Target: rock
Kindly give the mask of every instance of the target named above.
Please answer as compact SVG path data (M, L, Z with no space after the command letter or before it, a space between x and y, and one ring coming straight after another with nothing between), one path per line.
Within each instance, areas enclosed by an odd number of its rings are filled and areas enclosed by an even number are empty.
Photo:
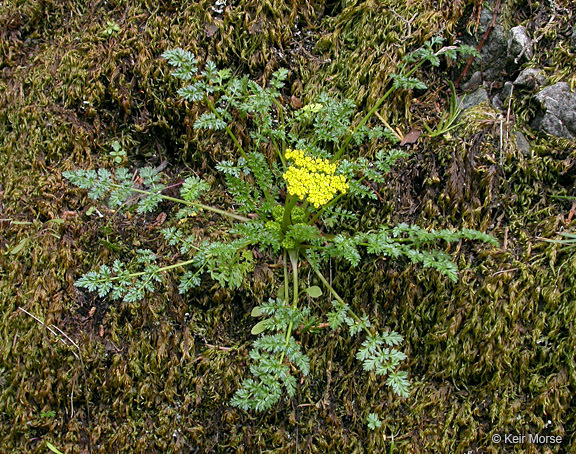
M493 96L491 100L491 104L493 108L499 111L505 109L504 104L504 98L501 98L501 94L497 94Z
M514 84L510 81L506 81L503 86L500 92L493 96L492 101L492 106L498 110L504 110L509 108L510 104L506 102L508 98L512 96L514 92Z
M523 26L515 26L510 31L507 48L507 56L509 60L514 62L514 64L518 64L522 61L527 61L531 60L534 54L533 47L533 40L528 36L526 28Z
M533 68L526 68L520 72L516 79L513 83L515 87L523 88L534 89L544 85L547 83L547 78L541 70Z
M461 105L462 110L465 110L475 106L485 101L489 100L488 94L485 88L480 87L475 91L466 95L463 99Z
M512 82L508 81L506 82L505 82L500 94L500 98L503 102L505 100L510 96L511 96L513 92L514 85Z
M571 92L568 84L564 82L560 82L542 89L534 98L539 103L541 110L532 122L532 126L536 129L558 137L572 139L576 139L576 94Z
M462 90L466 92L472 92L478 89L482 83L483 81L482 73L481 71L477 71L472 74L472 75L468 81L461 85Z
M484 79L489 81L498 80L505 69L507 60L507 31L497 22L491 31L487 40L481 51L481 63ZM493 13L490 8L486 7L482 9L480 17L480 32L484 33L492 19Z
M530 144L522 132L518 131L514 131L514 136L516 144L517 149L522 152L522 153L525 157L529 157L531 153L530 152Z
M481 58L480 65L474 65L473 70L481 69L483 73L483 80L488 81L500 81L506 74L510 74L518 70L519 66L523 63L532 59L534 55L534 44L532 39L528 35L526 27L519 25L510 29L504 26L497 21L493 26L484 45L481 50ZM485 6L480 13L478 35L475 40L480 40L481 33L485 33L492 21L494 12L489 6L491 2L484 2ZM479 43L469 39L470 44L475 46Z

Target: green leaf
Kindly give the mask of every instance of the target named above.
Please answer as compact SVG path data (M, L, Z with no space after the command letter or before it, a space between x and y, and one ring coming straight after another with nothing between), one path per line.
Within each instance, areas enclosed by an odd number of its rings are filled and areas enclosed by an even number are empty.
M410 391L410 384L407 378L408 374L403 371L398 372L392 372L387 379L386 384L398 395L402 397L409 397Z
M141 214L146 213L152 212L162 200L162 195L159 193L153 193L140 200L138 204L137 212Z
M252 309L251 314L252 317L259 317L263 315L263 313L260 306L257 306Z
M251 330L251 335L256 335L260 334L266 330L270 325L272 319L266 319L259 322L255 325L253 327Z
M12 255L15 255L22 251L27 244L29 240L29 238L24 238L11 250L8 252Z
M393 81L393 85L394 89L414 89L425 90L427 87L425 83L416 78L411 77L407 77L401 74L391 74Z
M177 68L172 74L175 77L185 80L190 80L197 71L198 69L196 65L197 61L194 54L179 48L171 50L169 50L163 53L162 57L168 60L171 65Z
M170 50L166 51L160 57L167 59L171 65L176 67L180 67L186 64L196 63L196 59L194 54L188 51L186 51L180 48Z
M374 430L382 425L382 423L380 420L378 415L374 413L370 413L367 418L367 423L368 427L372 430Z
M190 176L185 179L182 186L181 191L181 197L187 201L194 202L198 200L204 192L205 192L210 188L209 184L200 178L195 176Z
M380 339L384 341L388 346L395 346L399 344L404 340L403 336L398 333L394 331L386 331L380 335Z
M198 82L192 85L189 85L178 90L178 94L186 100L194 102L199 101L203 99L205 95L206 88L203 82Z
M334 257L342 257L348 261L352 266L356 266L360 263L361 259L360 254L357 249L353 238L347 237L341 234L337 234L332 240L333 247L327 248L327 252Z
M140 169L139 173L144 185L149 186L153 185L160 180L160 176L158 170L149 166L147 166Z
M314 244L319 242L321 238L321 234L318 228L314 226L301 223L289 226L285 237L292 240L296 243L302 243L306 242L309 243Z
M53 452L57 454L64 454L59 450L53 445L50 442L46 441L46 446Z
M225 129L227 125L225 121L219 118L212 112L206 112L199 117L194 124L194 129L207 129L220 130Z
M199 275L198 277L196 272L188 271L182 276L178 289L180 294L185 294L187 291L200 285L201 281Z
M330 328L334 330L338 329L344 322L350 326L354 324L354 322L347 314L349 310L349 306L346 304L342 304L334 299L331 303L335 307L335 311L329 312L327 313L327 317L329 324Z
M312 286L307 288L303 291L305 292L312 298L316 298L321 296L323 294L321 288L317 286Z
M284 301L285 299L285 288L282 286L281 285L278 289L277 295L277 299Z

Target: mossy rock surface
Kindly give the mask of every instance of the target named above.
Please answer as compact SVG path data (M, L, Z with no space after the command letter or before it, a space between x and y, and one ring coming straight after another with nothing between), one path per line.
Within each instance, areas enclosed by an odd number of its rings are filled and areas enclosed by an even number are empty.
M528 127L535 108L527 96L517 96L503 112L483 103L467 113L465 125L446 137L422 137L411 148L411 155L390 174L390 184L376 188L381 198L366 204L348 203L363 212L356 228L366 230L384 223L408 222L431 228L472 228L492 233L501 241L498 249L464 242L450 247L461 269L458 283L404 263L370 259L357 269L335 263L334 285L356 310L403 334L413 389L409 399L396 398L383 383L365 373L354 356L358 342L335 333L300 338L312 362L311 376L299 385L296 397L263 414L247 414L228 405L231 397L249 371L250 309L276 290L277 270L262 261L242 289L231 292L208 280L192 293L179 296L175 278L140 304L116 303L78 290L73 283L83 273L114 258L131 259L136 248L151 248L169 264L175 252L158 240L163 211L169 215L175 208L165 203L155 215L127 217L98 205L92 216L87 213L93 203L61 176L66 169L112 167L112 142L119 141L132 167L168 164L164 172L176 181L193 170L217 182L216 162L233 156L233 145L220 134L201 134L191 127L199 110L180 101L161 52L178 46L263 80L280 66L290 69L286 98L294 96L307 102L323 90L353 99L366 112L388 87L388 77L402 57L439 33L452 45L461 33L473 32L479 6L487 1L202 1L198 2L10 0L0 7L0 130L0 452L46 454L48 441L65 453L203 452L362 453L392 452L437 453L480 452L573 453L575 439L576 349L576 257L560 245L541 240L559 238L556 232L574 229L572 203L557 196L574 196L575 143L539 134ZM540 41L531 65L544 69L551 82L574 83L575 52L569 37L576 9L571 1L541 2L502 0L501 15L510 25L529 24ZM444 80L457 80L465 61L437 68L422 67L418 76L429 85L425 93L396 93L381 109L381 117L400 132L438 122L450 94ZM494 434L559 434L562 444L494 444ZM189 227L205 237L219 238L225 226L217 217L200 214ZM381 414L382 426L372 433L364 423L369 412ZM516 146L514 131L521 131L532 145L528 154ZM225 196L215 193L212 202L223 203ZM233 125L240 136L245 126ZM370 155L368 147L354 152Z

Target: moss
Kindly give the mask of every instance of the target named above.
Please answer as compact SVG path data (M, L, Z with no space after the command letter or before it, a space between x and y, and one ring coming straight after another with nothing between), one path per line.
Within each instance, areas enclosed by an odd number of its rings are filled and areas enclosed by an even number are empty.
M452 137L420 138L410 157L391 174L390 183L377 188L384 200L361 205L362 217L354 228L371 229L380 223L413 222L430 227L481 228L496 234L502 243L496 250L468 243L451 246L462 270L458 284L406 264L374 259L355 270L341 265L333 283L355 309L404 334L414 392L406 401L394 397L382 383L364 373L354 354L358 341L330 333L302 336L313 363L311 377L299 385L296 398L265 414L246 414L227 405L248 369L247 347L251 341L249 312L258 300L273 292L277 278L274 264L258 264L252 284L233 294L208 281L190 295L179 295L174 281L141 304L119 304L78 291L72 284L81 273L118 255L129 260L136 244L154 249L169 264L173 252L158 242L152 217L127 217L101 209L107 219L85 214L90 203L60 177L63 170L109 164L110 143L120 141L133 164L171 162L167 172L175 178L191 167L212 177L214 161L231 154L231 145L220 135L202 136L190 127L198 111L176 99L176 87L159 55L166 49L181 45L202 57L266 78L278 66L289 66L293 93L306 99L323 90L337 91L363 108L373 105L401 57L438 32L452 43L471 16L475 2L264 2L242 0L217 11L212 3L125 1L90 2L4 1L0 23L7 24L0 33L0 194L0 245L0 358L0 446L11 452L43 453L48 440L64 452L273 452L385 452L393 435L397 452L466 452L471 449L497 452L489 437L494 433L553 433L564 437L563 445L543 447L550 452L566 452L574 442L575 346L576 283L574 256L556 244L540 241L574 225L567 221L572 203L554 196L573 195L574 143L540 136L528 128L532 105L513 101L516 126L532 141L530 155L523 155L510 139L513 126L485 105ZM440 116L444 90L439 80L449 77L454 67L422 68L420 75L431 87L425 95L395 94L382 109L382 117L402 130ZM543 27L540 60L553 80L570 80L574 61L562 35L574 6L558 1L570 14L556 16L561 34ZM199 234L221 236L223 227L216 219L201 214L189 223ZM365 418L371 410L380 414L384 424L375 434L365 429ZM520 17L525 2L507 2L509 17ZM115 21L121 31L105 36L106 21ZM536 11L549 18L544 1ZM19 307L40 318L44 326L21 311ZM53 334L48 328L59 327L67 336ZM523 452L535 452L534 446L522 446Z

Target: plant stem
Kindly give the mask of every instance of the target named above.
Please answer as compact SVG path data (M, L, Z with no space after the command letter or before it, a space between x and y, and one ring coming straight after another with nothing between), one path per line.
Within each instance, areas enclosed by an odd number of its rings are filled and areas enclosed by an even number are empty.
M284 151L280 149L280 148L274 139L275 138L270 137L270 139L273 145L282 164L283 169L286 170L286 160L283 155Z
M192 202L160 194L163 199L199 208L219 214L223 216L231 218L239 221L246 222L250 221L250 219L246 217L233 213L213 207L197 202ZM138 193L149 195L155 194L155 192L143 190L132 187L131 190ZM117 188L122 188L122 186L114 183L113 182L110 186Z
M281 227L283 233L285 233L291 221L291 213L293 209L296 205L298 198L295 196L289 196L289 198L285 204L283 217Z
M292 249L288 251L293 273L293 307L296 308L298 301L298 288L299 284L298 279L298 249Z
M308 223L309 225L313 225L325 209L330 207L336 204L337 201L345 195L345 193L341 193L321 208L313 217ZM367 176L363 176L356 182L361 183L366 177Z
M286 128L286 123L284 113L284 108L280 102L276 99L273 99L274 104L275 102L282 126L282 130L285 134ZM285 141L282 141L282 149L279 148L276 142L272 136L270 138L275 148L282 163L284 169L286 169L286 161L284 155Z
M297 308L299 294L298 289L299 284L298 279L298 249L288 249L288 254L291 264L293 276L293 301L292 308L295 309ZM285 345L287 346L289 342L293 328L293 321L291 321L286 331L285 336ZM285 355L285 351L281 353L280 362L282 363Z
M176 268L185 266L193 263L194 259L190 260L158 268L155 272L162 272L170 270ZM141 276L147 274L146 270L141 272L129 273L126 277L136 277ZM119 279L124 276L114 276L106 279L100 279L94 282L104 282L110 280L110 281L114 280Z
M288 255L286 250L284 250L283 257L284 267L283 265L284 275L284 300L287 301L289 296L289 285L288 264Z
M247 155L243 148L234 134L223 119L216 109L214 105L206 95L205 98L206 102L210 109L215 115L217 118L225 123L225 130L229 136L233 141L237 148L245 159L248 160Z
M367 123L368 121L374 114L382 104L390 95L394 90L394 86L391 86L386 92L376 103L357 125L355 126L344 140L342 144L335 155L331 159L332 162L338 160L352 139L356 131ZM408 77L414 73L426 60L422 60L411 69L404 77Z
M284 109L281 103L275 98L273 98L273 101L276 106L278 110L278 112L282 126L282 130L284 131L285 130L285 126Z

